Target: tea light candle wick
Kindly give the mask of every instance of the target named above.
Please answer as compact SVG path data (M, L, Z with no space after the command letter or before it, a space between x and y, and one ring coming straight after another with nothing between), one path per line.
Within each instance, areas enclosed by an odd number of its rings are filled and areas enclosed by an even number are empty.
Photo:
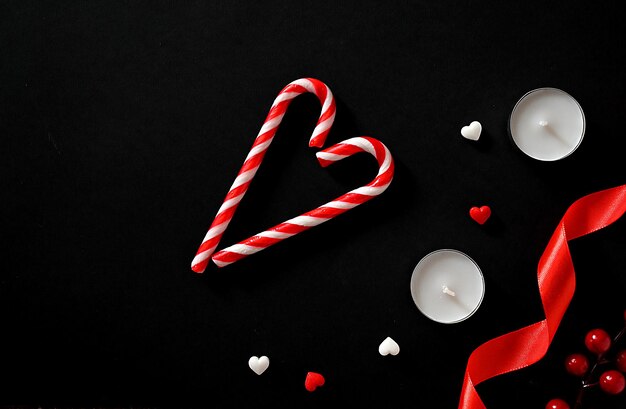
M456 297L456 293L448 288L446 285L443 285L442 288L442 292L452 297Z

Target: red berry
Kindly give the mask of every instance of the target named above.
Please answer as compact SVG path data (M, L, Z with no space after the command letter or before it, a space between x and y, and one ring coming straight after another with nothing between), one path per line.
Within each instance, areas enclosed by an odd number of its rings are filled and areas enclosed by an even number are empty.
M605 330L601 329L593 329L587 333L584 341L587 348L590 352L599 355L606 353L610 349L611 345L611 338Z
M622 350L618 352L616 359L616 364L619 370L626 373L626 350Z
M584 376L587 372L589 368L589 363L588 358L584 355L579 353L575 353L568 356L565 361L565 364L567 372L573 375L580 377Z
M601 375L599 381L601 389L606 393L614 395L618 394L622 392L626 386L626 380L621 372L614 370L608 370Z
M570 409L570 408L569 404L565 401L561 399L551 399L547 404L545 408L546 409Z

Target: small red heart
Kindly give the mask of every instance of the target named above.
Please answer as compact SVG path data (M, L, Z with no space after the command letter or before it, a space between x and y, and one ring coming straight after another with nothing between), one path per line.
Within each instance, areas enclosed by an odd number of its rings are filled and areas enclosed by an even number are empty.
M488 220L491 214L491 210L490 207L485 205L486 206L476 207L472 207L469 212L472 219L478 223L482 225L483 224Z
M305 381L305 387L309 392L313 392L318 386L323 386L325 382L324 378L321 374L313 372L308 372Z

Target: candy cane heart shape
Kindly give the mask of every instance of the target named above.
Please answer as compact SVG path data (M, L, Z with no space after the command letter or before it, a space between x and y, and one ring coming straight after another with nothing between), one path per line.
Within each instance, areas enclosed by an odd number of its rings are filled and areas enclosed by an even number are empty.
M377 176L368 184L353 190L317 208L275 226L214 254L212 259L218 267L223 267L304 231L321 224L357 206L370 200L384 192L391 183L394 173L394 161L389 151L385 145L376 139L363 136L346 140L317 153L316 155L320 164L324 167L360 152L366 152L375 157L379 166Z
M336 109L336 104L331 91L323 82L312 78L303 78L291 82L281 90L275 99L265 120L236 178L228 192L197 252L191 264L192 270L198 273L204 272L211 256L217 247L240 202L247 191L251 182L264 158L265 154L273 139L291 101L298 96L305 93L312 93L317 97L322 105L321 113L309 141L309 147L322 147L329 133L335 117Z

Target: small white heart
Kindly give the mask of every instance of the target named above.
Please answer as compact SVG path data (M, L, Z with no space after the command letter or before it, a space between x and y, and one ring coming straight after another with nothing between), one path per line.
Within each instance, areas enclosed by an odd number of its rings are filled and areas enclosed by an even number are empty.
M261 375L269 366L269 358L266 356L256 357L258 356L252 356L249 360L248 365L249 363L249 366L257 375Z
M477 121L473 121L467 126L462 127L461 132L462 136L468 139L476 141L479 139L482 129L482 125Z
M390 354L395 356L399 353L400 349L399 345L392 339L392 338L388 337L380 344L379 349L379 353L384 356Z

